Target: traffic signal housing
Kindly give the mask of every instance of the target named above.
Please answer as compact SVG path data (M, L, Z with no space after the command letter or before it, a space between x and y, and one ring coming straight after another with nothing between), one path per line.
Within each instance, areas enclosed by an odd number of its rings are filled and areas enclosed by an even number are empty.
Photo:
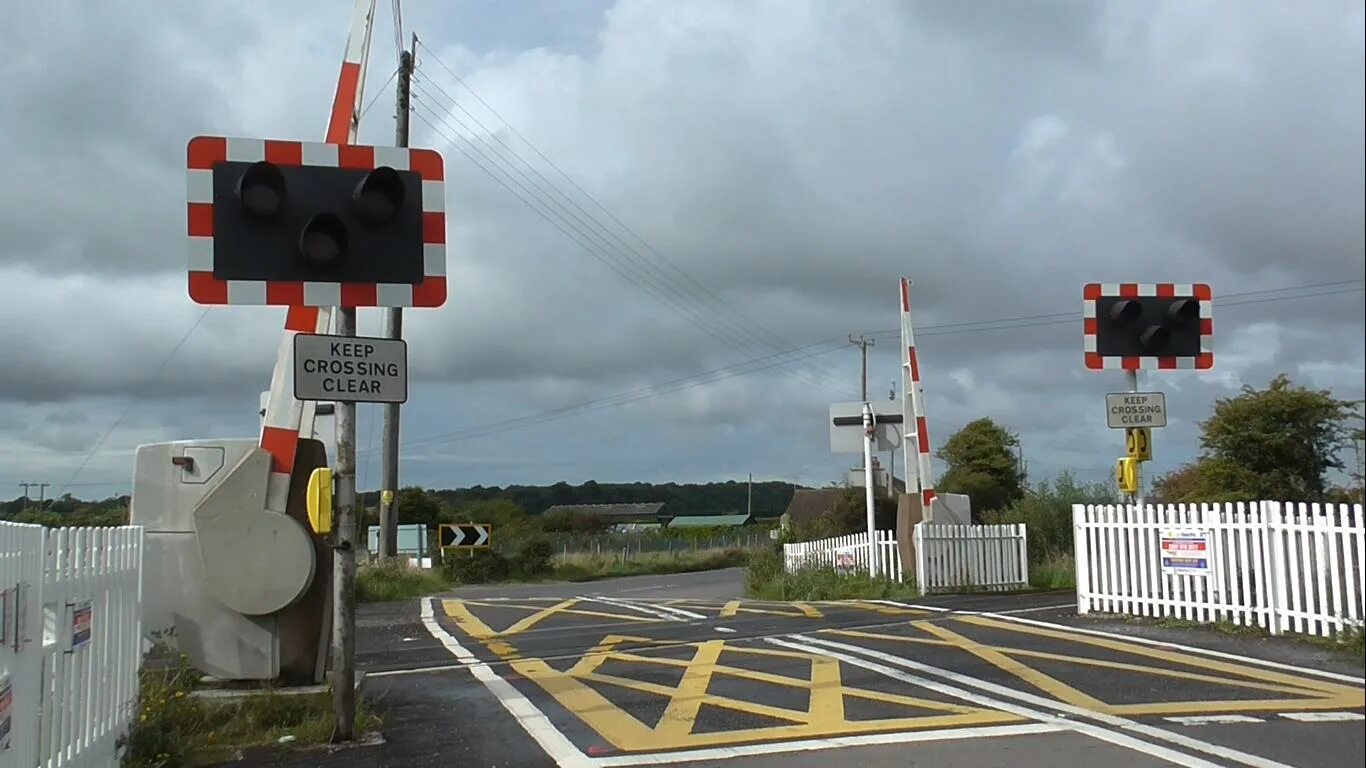
M1084 338L1086 367L1090 369L1208 369L1213 367L1212 336L1212 294L1208 284L1138 283L1106 284L1092 283L1084 286Z
M444 177L442 157L433 150L198 136L187 144L189 265L189 294L196 303L253 305L435 307L446 299Z

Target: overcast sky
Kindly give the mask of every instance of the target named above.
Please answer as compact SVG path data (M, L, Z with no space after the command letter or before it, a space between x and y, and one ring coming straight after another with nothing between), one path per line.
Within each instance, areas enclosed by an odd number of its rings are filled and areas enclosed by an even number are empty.
M857 461L829 451L827 405L859 398L859 352L845 337L870 333L869 395L884 399L898 375L898 276L911 278L931 439L936 445L973 417L990 416L1018 432L1034 479L1069 468L1088 480L1107 480L1123 436L1105 428L1103 393L1123 388L1123 374L1083 369L1080 286L1088 281L1209 281L1216 295L1216 371L1147 373L1142 388L1167 392L1172 424L1156 436L1152 471L1169 471L1197 453L1197 426L1215 400L1280 373L1346 397L1363 397L1363 13L1360 1L861 2L626 0L603 2L407 0L403 28L420 36L412 144L440 149L447 165L450 298L445 307L406 314L413 383L404 416L403 483L442 487L520 483L777 479L823 486ZM0 31L0 266L0 497L17 496L24 480L94 498L130 490L134 446L164 439L253 435L284 312L274 308L194 306L185 293L184 144L196 133L321 141L346 32L351 1L96 4L54 0L15 5ZM395 45L390 8L380 0L360 141L392 142ZM360 408L361 487L378 484L378 407ZM380 311L361 311L361 332L380 332ZM586 411L557 409L629 393ZM653 394L646 388L721 369Z

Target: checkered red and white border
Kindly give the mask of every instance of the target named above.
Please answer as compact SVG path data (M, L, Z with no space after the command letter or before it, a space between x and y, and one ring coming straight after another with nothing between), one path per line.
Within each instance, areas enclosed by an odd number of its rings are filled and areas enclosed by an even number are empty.
M331 143L197 136L187 143L187 222L189 269L189 295L196 303L212 305L272 305L326 307L437 307L444 304L447 294L446 269L446 237L443 160L439 153L429 149L351 145ZM227 161L254 162L263 160L282 166L319 166L369 170L383 166L416 172L422 179L424 280L417 284L220 280L213 277L213 165Z
M1209 284L1149 283L1088 283L1083 288L1084 346L1086 368L1096 370L1110 369L1139 370L1143 369L1162 370L1190 369L1205 370L1213 368L1214 358L1210 342L1213 334L1212 307L1212 293ZM1197 358L1180 357L1101 356L1096 352L1097 316L1097 299L1104 297L1134 298L1143 297L1179 297L1194 297L1198 303L1202 337L1200 354Z

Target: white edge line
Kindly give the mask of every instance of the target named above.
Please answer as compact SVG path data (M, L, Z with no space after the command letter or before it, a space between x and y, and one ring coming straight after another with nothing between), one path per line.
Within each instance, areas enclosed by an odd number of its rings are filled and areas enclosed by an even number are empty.
M937 606L914 604L887 599L870 599L864 602L877 603L899 607L923 610L934 612L952 612L954 609Z
M1043 709L1031 715L1036 719L1053 722L1057 717L1046 713L1053 711L1102 723L1117 729L1172 743L1256 768L1293 768L1286 764L1120 717L1099 713L993 683L877 651L828 640L802 637L803 641L859 654L897 666L932 675L966 687L988 692L1005 699L1012 699ZM1081 725L1081 732L1152 755L1187 765L1215 765L1206 761L1122 734L1116 730L1069 720L1073 726ZM1009 712L1030 712L1027 708L998 701L992 706ZM863 665L864 659L845 659L851 664ZM928 687L927 681L915 680L915 684ZM1162 755L1159 751L1177 755L1179 759Z
M1358 721L1366 719L1366 715L1355 712L1289 712L1279 713L1279 717L1302 722L1337 722Z
M984 615L1010 615L1051 610L1056 610L1062 608L1075 608L1076 604L1074 601L1067 603L1006 610L993 612L962 612L965 613L980 613Z
M1179 716L1163 717L1165 721L1186 725L1231 724L1242 723L1260 723L1265 721L1258 718L1244 715L1230 714L1225 715Z
M366 672L366 676L370 678L379 678L447 671L461 669L466 669L469 665L465 663L456 663L458 664L438 665L407 669L375 671L376 672Z
M812 751L836 748L931 741L1014 736L1057 732L1065 730L1064 726L1038 723L1016 725L861 735L782 743L754 744L643 755L628 755L597 758L593 765L605 768L613 766L658 765L709 760L717 760L756 755Z
M1185 645L1178 643L1066 625L1007 615L987 613L982 615L999 616L1005 620L1066 631L1133 642L1156 647L1178 650L1289 671L1352 683L1358 685L1366 684L1366 677L1358 677L1330 672L1246 656Z
M421 600L421 618L428 631L459 660L466 664L473 676L481 681L521 726L560 768L592 768L593 762L568 740L550 721L547 716L509 683L492 671L490 667L462 646L456 638L439 625L435 618L433 606L434 598Z

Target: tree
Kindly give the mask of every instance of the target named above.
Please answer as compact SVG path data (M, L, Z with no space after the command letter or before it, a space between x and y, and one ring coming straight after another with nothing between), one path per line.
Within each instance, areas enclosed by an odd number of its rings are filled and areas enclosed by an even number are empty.
M1334 495L1327 476L1329 470L1345 468L1338 454L1348 445L1352 432L1346 424L1355 403L1334 398L1330 392L1292 385L1287 375L1279 374L1262 391L1245 384L1238 396L1217 400L1210 418L1200 423L1202 452L1198 460L1155 481L1155 500L1165 503L1274 499L1304 501L1325 501Z
M1024 474L1020 467L1016 451L1019 445L1017 436L988 418L980 418L970 422L948 439L937 451L937 455L948 467L936 484L939 491L950 493L962 493L969 496L975 514L1002 510L1024 495Z

